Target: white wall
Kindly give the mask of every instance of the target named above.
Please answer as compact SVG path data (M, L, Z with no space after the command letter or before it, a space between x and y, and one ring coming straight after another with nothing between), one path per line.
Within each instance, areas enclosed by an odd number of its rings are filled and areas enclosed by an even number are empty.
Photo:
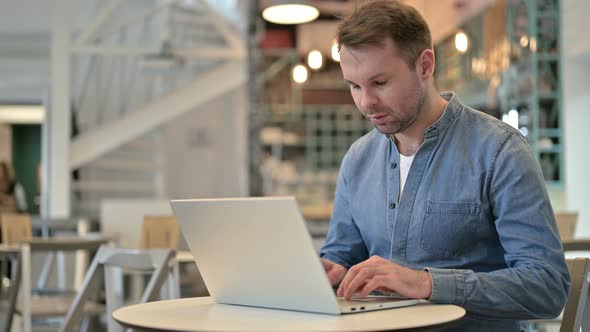
M579 212L579 219L576 236L581 237L590 236L590 173L587 168L590 163L590 109L590 93L587 89L590 85L590 38L590 22L587 18L587 14L590 10L590 2L578 0L563 0L562 4L563 66L564 70L563 76L564 120L565 140L566 190L567 209Z
M0 0L0 102L30 102L37 103L42 102L49 92L51 25L54 12L53 6L55 1L21 0ZM73 1L74 7L71 12L74 13L73 26L78 27L84 26L92 17L101 0L87 0L83 1Z
M182 116L170 122L164 129L166 151L165 156L165 176L168 198L183 198L245 196L248 194L247 172L247 132L245 87L222 96L199 109Z

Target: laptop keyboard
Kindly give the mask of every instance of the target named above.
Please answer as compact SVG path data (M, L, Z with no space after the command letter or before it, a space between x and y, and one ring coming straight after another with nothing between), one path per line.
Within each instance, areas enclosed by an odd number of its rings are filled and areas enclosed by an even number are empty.
M341 297L337 297L337 301L339 305L351 305L369 303L387 303L391 302L407 300L407 298L395 297L373 296L369 296L364 298L356 297L351 298L353 299L347 300Z

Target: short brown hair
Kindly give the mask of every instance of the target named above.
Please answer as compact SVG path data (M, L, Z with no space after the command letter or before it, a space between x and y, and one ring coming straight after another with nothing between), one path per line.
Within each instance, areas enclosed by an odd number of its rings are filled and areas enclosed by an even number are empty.
M410 67L414 68L418 56L426 49L432 49L432 39L429 27L420 13L413 7L396 0L375 0L355 3L350 14L343 18L338 30L337 39L339 49L343 46L353 49L369 45L380 45L385 37L390 36Z

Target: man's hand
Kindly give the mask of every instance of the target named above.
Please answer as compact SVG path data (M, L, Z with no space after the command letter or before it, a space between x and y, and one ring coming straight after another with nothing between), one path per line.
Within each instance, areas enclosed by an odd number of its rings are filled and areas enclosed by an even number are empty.
M346 273L346 269L342 266L336 263L324 259L320 259L322 263L327 275L331 285L333 286L339 283L344 277Z
M337 295L349 300L356 292L362 297L367 296L371 291L378 290L388 292L396 292L405 297L411 298L426 299L431 296L432 288L432 279L427 271L415 270L401 266L388 260L378 256L372 256L371 258L350 268L338 288Z

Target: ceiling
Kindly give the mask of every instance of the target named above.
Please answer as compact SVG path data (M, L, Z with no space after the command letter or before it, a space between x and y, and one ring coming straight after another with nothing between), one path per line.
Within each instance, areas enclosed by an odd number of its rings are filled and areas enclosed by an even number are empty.
M435 44L456 31L465 21L484 10L489 5L495 0L406 0L405 2L418 9L424 16L430 27L433 39ZM351 1L345 0L316 0L308 2L317 6L321 13L320 19L313 22L297 26L297 45L298 51L302 54L307 54L311 49L316 49L326 54L329 54L331 45L337 30L338 20L331 19L334 17L343 17L350 7ZM268 0L261 0L261 8L268 3Z
M21 0L3 0L0 15L0 102L5 101L19 102L40 101L47 95L49 83L49 63L52 14L55 1ZM480 11L494 0L405 0L424 14L431 27L435 41L451 33L463 22L472 15ZM335 34L337 21L324 19L304 26L298 39L303 50L319 47L315 44L330 46ZM89 22L104 2L100 0L90 0L80 1L72 0L73 27L81 27ZM322 12L322 17L341 17L349 7L350 0L316 0L312 1ZM160 0L125 0L127 6L148 1L158 2ZM260 0L262 5L267 0ZM322 26L318 30L316 24Z

